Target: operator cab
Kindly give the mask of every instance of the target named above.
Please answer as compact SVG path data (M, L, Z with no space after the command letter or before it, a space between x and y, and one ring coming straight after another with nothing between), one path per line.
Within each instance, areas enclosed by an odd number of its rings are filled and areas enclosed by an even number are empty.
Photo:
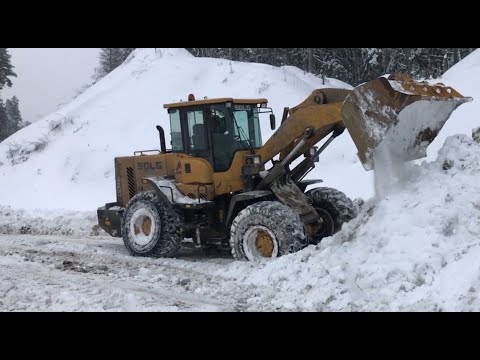
M212 165L215 172L224 172L230 168L235 152L249 150L253 152L262 146L262 139L259 118L260 113L273 111L267 105L267 99L239 99L225 98L201 100L195 101L193 95L189 95L189 101L169 104L164 105L170 115L172 152L186 154L207 159Z

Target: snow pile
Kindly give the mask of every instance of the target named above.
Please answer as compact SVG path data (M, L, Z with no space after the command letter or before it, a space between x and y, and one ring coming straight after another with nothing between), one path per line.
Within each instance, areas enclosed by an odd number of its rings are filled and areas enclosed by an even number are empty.
M262 265L234 263L223 274L231 279L258 287L256 296L249 299L250 305L256 307L261 302L269 302L273 309L325 311L353 311L357 310L384 311L479 311L480 269L480 205L480 145L464 134L448 138L436 161L410 166L403 180L391 188L385 199L377 203L367 203L359 217L345 226L342 232L302 251ZM263 286L265 291L257 292Z
M96 212L57 211L53 211L44 210L39 214L33 211L13 209L8 206L0 206L0 234L21 234L44 235L86 236L90 236L105 235L105 233L98 225Z
M433 161L437 158L438 152L442 147L447 137L457 134L471 135L471 130L480 125L480 93L478 90L478 85L476 79L480 79L480 49L477 49L464 59L448 70L442 77L431 82L433 83L440 82L455 89L464 96L473 97L473 102L464 104L454 111L450 119L446 122L438 136L429 147L427 153L428 155L427 160Z
M327 79L325 84L317 77L290 66L278 67L262 64L234 62L226 60L207 58L195 58L184 49L138 49L132 53L125 63L71 102L52 114L13 135L0 144L0 188L9 190L0 192L0 204L29 209L41 208L54 209L60 208L91 211L104 204L115 200L114 157L133 155L133 151L159 148L158 133L154 126L159 125L165 128L167 145L170 140L168 115L162 104L187 100L188 93L194 93L197 99L218 97L267 98L279 119L285 106L293 107L306 99L314 89L325 87L338 87L349 88L349 85L333 79ZM332 158L326 156L322 166L321 177L336 184L347 192L354 188L341 172L356 173L358 179L364 179L367 175L358 161L353 143L347 135L335 147L336 156ZM273 133L269 126L268 115L261 120L264 141ZM328 164L336 162L338 154L344 154L351 160L341 162L332 172ZM358 189L351 196L364 195L367 185ZM338 166L344 170L338 172Z

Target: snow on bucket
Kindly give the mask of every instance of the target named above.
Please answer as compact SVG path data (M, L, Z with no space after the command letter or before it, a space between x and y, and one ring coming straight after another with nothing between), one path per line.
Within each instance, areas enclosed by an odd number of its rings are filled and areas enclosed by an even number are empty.
M417 82L408 77L392 76L387 79L382 77L359 86L352 91L345 100L341 111L342 119L352 138L358 150L358 155L365 169L371 171L374 167L375 154L379 151L383 153L388 152L390 157L400 161L407 161L425 157L427 148L439 133L445 123L456 108L462 104L473 100L468 97L464 97L455 90L442 84L432 85L426 82Z

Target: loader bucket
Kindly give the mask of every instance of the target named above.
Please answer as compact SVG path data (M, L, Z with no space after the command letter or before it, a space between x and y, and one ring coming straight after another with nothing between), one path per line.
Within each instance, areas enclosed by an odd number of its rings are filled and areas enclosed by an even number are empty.
M437 135L454 110L462 104L473 99L464 97L455 90L442 84L430 84L426 82L417 82L406 76L391 76L388 78L382 77L358 86L345 99L341 112L342 119L352 138L358 150L358 156L366 170L372 170L374 166L374 156L379 150L386 149L398 159L405 161L413 160L427 156L427 148Z

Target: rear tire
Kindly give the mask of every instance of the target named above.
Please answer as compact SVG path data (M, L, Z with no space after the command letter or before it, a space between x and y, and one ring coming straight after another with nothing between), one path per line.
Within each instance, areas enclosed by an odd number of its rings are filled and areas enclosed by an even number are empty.
M290 253L296 252L308 245L304 232L304 228L299 216L290 208L278 202L268 201L264 201L251 205L241 211L233 221L231 228L230 244L233 257L238 260L247 261L269 258L275 258Z
M357 216L357 209L351 199L347 197L344 193L335 189L323 187L310 190L305 194L311 199L313 206L323 221L323 225L320 231L315 234L310 240L310 243L317 244L325 237L331 236L340 230L343 224L351 220Z
M152 191L139 193L132 198L128 204L123 216L122 227L122 232L124 243L131 254L135 256L154 257L172 257L178 252L183 236L183 229L180 217L169 205L164 202L167 201Z

